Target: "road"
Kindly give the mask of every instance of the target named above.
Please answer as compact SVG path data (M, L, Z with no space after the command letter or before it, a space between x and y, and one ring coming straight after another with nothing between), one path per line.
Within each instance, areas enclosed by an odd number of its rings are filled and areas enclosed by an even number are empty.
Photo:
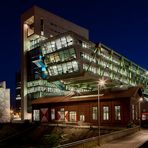
M143 144L144 142L148 141L148 129L141 129L140 131L134 134L121 138L105 144L101 145L101 147L98 146L98 148L137 148ZM96 146L95 148L97 148Z

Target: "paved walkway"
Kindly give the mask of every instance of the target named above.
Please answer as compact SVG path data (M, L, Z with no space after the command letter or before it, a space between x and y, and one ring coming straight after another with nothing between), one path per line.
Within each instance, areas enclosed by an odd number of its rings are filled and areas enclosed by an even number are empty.
M148 141L148 129L143 129L138 132L134 134L127 136L126 137L115 140L109 143L107 143L97 148L137 148L145 142Z

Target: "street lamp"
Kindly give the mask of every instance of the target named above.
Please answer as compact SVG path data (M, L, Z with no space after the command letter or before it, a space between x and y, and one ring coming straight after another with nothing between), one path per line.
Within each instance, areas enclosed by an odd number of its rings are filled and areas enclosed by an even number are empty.
M101 79L99 79L98 84L98 126L99 134L98 132L99 136L99 146L100 144L100 124L101 126L100 118L101 114L100 103L100 88L105 86L106 82L107 81L103 78Z
M141 99L140 97L138 103L139 101L139 125L141 128L141 103L143 100L142 96Z

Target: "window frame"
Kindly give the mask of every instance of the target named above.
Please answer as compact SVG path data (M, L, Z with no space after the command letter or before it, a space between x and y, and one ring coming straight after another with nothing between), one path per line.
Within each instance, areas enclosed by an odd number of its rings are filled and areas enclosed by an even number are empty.
M113 118L117 121L121 121L121 105L115 105L114 107L114 111L115 117ZM118 109L118 107L119 107L119 108ZM119 111L119 112L118 113L118 111Z
M107 106L107 105L103 106L103 119L104 121L108 121L111 118L109 117L109 112L111 112L109 111L109 106ZM108 109L105 111L105 109ZM107 112L106 112L107 111Z

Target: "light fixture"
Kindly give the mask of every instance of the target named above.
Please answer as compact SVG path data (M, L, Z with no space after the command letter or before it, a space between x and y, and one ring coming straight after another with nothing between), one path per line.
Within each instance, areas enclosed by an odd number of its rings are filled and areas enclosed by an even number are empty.
M102 87L106 85L106 81L108 80L104 79L104 77L101 79L99 79L98 84L98 85Z
M142 102L143 100L143 98L141 96L139 99L139 102Z
M25 29L28 29L28 24L25 23L24 26Z

